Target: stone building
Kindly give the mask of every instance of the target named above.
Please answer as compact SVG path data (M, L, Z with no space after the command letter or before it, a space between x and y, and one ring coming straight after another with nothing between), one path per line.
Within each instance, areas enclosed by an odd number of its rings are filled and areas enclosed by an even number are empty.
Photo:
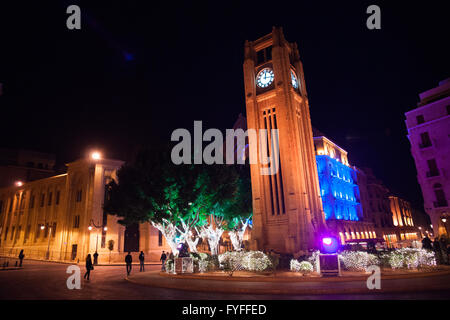
M360 188L358 184L357 169L351 166L348 161L347 152L329 139L314 130L315 135L314 142L316 155L317 169L320 185L320 190L327 226L340 238L341 244L359 243L361 244L370 241L380 241L377 237L373 222L365 217L361 201L361 195Z
M103 205L105 194L105 186L111 179L115 179L117 170L124 162L116 160L102 159L97 157L81 159L67 164L67 172L62 174L0 189L0 255L16 256L22 248L27 258L44 259L59 261L83 261L88 253L99 252L99 263L123 261L125 252L130 251L137 255L139 251L143 250L149 260L158 261L162 250L168 249L161 234L148 223L126 227L117 223L118 218L107 214L103 209ZM115 241L112 250L108 249L110 240Z
M302 64L300 60L297 45L286 41L281 28L273 28L271 33L254 41L246 41L243 66L247 121L248 128L256 131L267 130L270 143L265 148L260 140L258 144L250 142L250 154L254 150L266 150L264 157L272 157L274 165L279 167L275 174L262 174L267 166L259 161L255 164L250 164L253 204L253 214L252 247L256 249L273 249L278 252L295 253L313 247L320 234L326 227L320 196L313 141L308 99L306 90ZM271 140L277 134L278 139ZM275 155L279 151L279 159Z
M57 172L55 166L55 155L51 154L26 150L15 150L2 148L0 151L0 188L11 186L15 184L19 184L56 175Z
M425 211L427 212L431 219L435 235L448 235L450 219L450 210L449 206L450 198L450 161L449 157L450 151L450 78L440 82L437 87L419 94L420 99L417 108L405 113L406 117L406 125L411 146L411 152L414 159L417 171L417 177L423 194Z

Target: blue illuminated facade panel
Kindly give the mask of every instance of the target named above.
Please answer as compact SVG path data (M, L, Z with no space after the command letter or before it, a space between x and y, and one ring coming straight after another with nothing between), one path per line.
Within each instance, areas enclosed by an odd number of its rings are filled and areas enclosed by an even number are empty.
M322 200L326 220L332 219L343 220L358 221L362 219L362 214L359 189L356 183L356 171L350 167L343 164L337 160L327 155L316 155L316 160Z

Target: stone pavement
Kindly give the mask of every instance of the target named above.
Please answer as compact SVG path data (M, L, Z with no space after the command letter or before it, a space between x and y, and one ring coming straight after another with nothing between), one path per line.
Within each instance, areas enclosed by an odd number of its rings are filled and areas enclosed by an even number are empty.
M381 276L381 290L368 290L366 282L370 274L358 273L344 273L343 277L326 278L318 276L309 277L295 276L294 272L278 273L274 276L255 276L251 277L243 275L230 277L224 273L211 275L205 274L175 275L170 275L156 271L146 272L133 275L127 278L128 281L137 284L154 287L184 290L206 292L214 292L244 294L294 294L298 295L309 294L349 294L398 292L450 290L450 281L442 281L443 276L450 278L450 267L443 267L436 270L423 272L413 272L409 271L391 272Z

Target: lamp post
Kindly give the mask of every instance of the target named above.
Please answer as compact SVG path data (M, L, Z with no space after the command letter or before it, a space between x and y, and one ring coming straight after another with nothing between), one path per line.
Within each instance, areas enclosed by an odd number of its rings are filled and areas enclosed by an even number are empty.
M88 230L91 231L94 226L97 230L96 237L96 249L95 254L99 255L98 254L97 252L98 250L98 233L99 233L98 229L104 229L102 230L107 231L107 227L105 226L99 226L94 223L93 219L90 220L90 225L88 226ZM94 256L94 264L97 264L97 260Z
M420 232L420 237L422 240L423 236L422 231L422 227L419 226L418 228Z
M444 226L446 233L447 237L449 235L446 222L447 222L447 220L446 216L443 216L442 218L441 216L441 220Z
M52 233L52 226L50 225L47 227L49 228L48 241L48 245L46 255L46 260L49 260L49 255L50 241ZM44 230L45 229L45 225L42 225L41 228L41 230Z

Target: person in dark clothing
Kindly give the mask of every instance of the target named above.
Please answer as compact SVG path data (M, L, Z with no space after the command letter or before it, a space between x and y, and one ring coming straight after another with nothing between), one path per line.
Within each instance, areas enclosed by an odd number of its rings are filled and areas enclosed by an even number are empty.
M436 257L440 264L441 262L442 264L442 254L440 245L438 237L437 239L436 237L433 243L433 249L436 255Z
M144 265L145 257L143 251L141 251L139 256L140 266L140 272L145 271L144 269Z
M90 273L92 269L93 271L93 266L91 256L92 255L88 254L86 260L86 273L84 275L84 279L88 278L86 279L89 281L90 279Z
M161 270L164 271L165 271L165 262L167 258L167 256L165 252L166 251L163 251L161 257L160 256L160 260L162 263Z
M422 248L425 249L431 250L433 249L432 244L432 242L428 236L425 236L425 238L423 238L422 243Z
M23 248L20 252L18 257L20 261L19 267L22 267L22 263L25 256L23 252L24 251Z
M127 256L125 258L126 268L127 272L127 276L130 275L132 267L132 259L131 252L128 252Z
M96 265L98 265L98 256L99 256L97 252L97 250L93 255L94 260L93 264Z

